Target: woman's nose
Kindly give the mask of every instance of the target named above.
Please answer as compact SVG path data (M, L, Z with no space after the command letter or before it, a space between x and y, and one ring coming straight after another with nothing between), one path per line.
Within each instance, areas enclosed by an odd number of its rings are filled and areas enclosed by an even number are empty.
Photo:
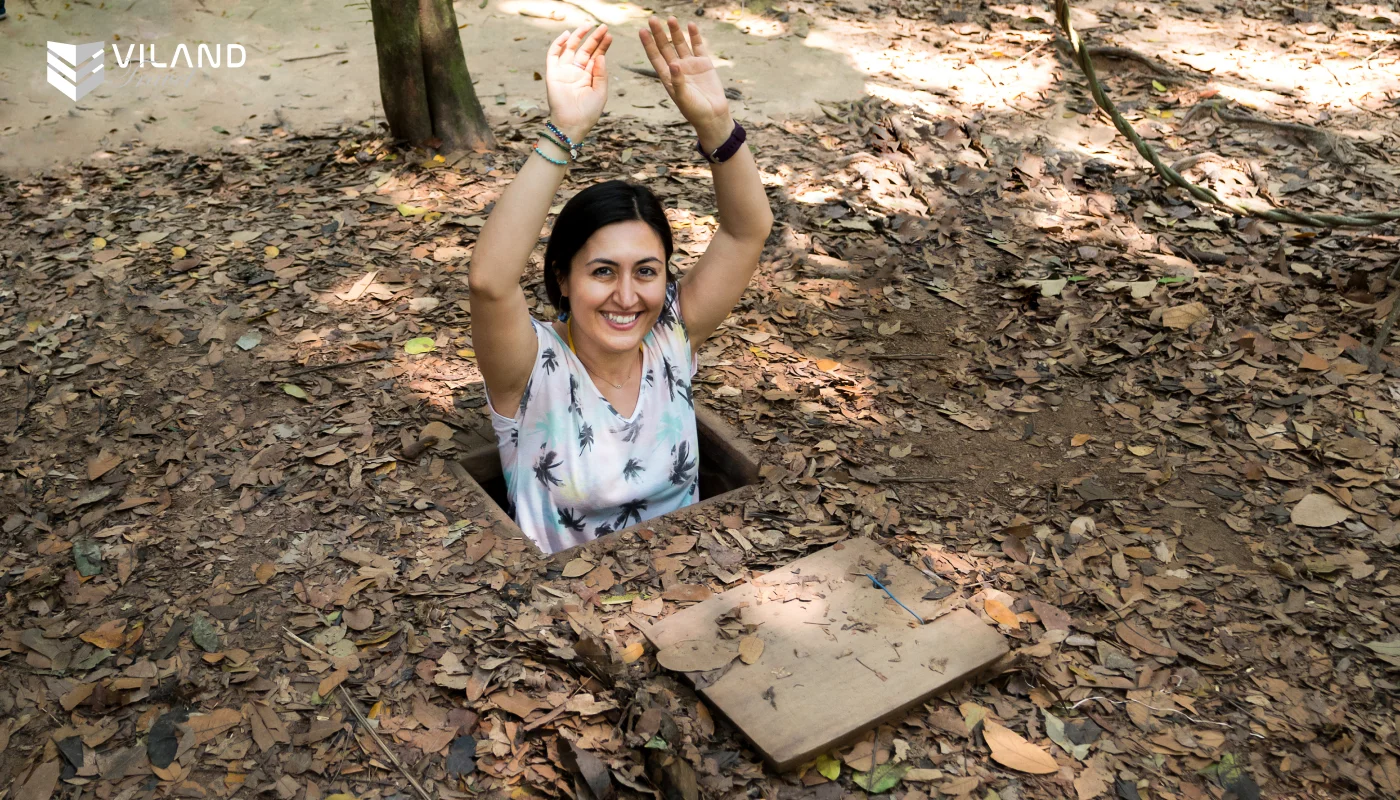
M633 309L638 296L633 278L629 275L624 275L619 281L615 291L617 304L624 309Z

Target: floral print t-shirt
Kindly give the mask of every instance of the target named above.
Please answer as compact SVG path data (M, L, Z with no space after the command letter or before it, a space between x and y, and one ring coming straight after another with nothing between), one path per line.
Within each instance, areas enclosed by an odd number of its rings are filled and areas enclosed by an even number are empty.
M600 393L583 364L550 324L532 319L538 342L535 362L514 420L490 410L514 521L546 553L555 553L698 501L698 440L690 380L698 368L679 309L677 286L669 284L662 312L643 340L642 378L637 405L630 417L623 417Z

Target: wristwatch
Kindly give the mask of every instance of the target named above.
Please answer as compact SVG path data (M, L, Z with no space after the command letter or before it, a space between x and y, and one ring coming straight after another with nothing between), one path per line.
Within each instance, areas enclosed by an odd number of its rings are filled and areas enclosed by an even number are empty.
M732 132L727 140L711 153L706 153L701 143L697 141L696 148L700 155L712 163L721 163L729 159L742 147L746 140L746 133L743 127L736 121Z

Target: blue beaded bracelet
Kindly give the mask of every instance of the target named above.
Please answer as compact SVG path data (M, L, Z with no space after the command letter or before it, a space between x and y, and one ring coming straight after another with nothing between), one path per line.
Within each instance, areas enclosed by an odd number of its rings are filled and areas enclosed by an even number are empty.
M536 145L532 150L551 163L558 166L568 166L568 160L558 160L546 154Z
M579 145L576 143L556 126L551 121L546 120L546 128L553 136L557 138L560 145L569 151L570 158L574 160L578 160L579 150Z

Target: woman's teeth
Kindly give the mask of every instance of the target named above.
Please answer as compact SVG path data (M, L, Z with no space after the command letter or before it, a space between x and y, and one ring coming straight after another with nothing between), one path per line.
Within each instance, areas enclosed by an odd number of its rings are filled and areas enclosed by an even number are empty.
M638 316L637 314L623 315L604 313L603 316L610 321L619 325L627 325L635 321Z

